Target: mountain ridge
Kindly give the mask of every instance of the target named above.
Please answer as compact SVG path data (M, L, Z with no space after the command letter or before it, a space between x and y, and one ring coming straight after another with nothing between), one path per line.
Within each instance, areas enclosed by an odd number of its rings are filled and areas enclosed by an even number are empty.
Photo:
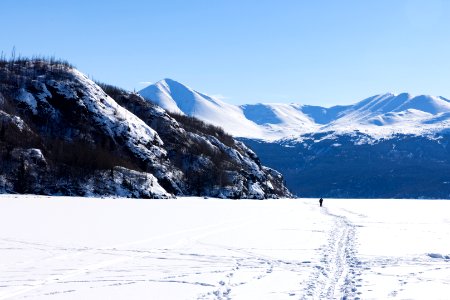
M271 141L301 136L305 134L334 131L340 133L347 133L355 131L362 131L375 138L389 137L396 133L415 134L432 134L450 127L450 100L440 96L419 95L415 96L408 93L393 94L387 93L372 96L350 105L338 105L327 108L319 106L298 104L272 103L264 103L237 105L233 105L198 92L172 79L165 79L149 86L139 92L145 99L157 103L167 110L194 116L223 128L228 132L238 137L253 138ZM162 98L161 86L166 84L180 86L189 91L195 93L195 97L188 97L184 94L170 93L170 89L166 89ZM186 100L194 105L195 110L184 109ZM206 109L210 102L216 103L214 109Z

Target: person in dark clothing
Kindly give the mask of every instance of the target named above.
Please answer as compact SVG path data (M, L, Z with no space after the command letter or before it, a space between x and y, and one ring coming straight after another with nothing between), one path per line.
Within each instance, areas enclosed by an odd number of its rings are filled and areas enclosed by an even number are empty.
M320 198L319 201L320 207L322 207L323 202L323 198Z

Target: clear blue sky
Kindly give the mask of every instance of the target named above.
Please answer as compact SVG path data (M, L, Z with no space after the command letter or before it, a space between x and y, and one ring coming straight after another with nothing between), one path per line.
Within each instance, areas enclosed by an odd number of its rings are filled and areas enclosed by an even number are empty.
M172 78L205 93L224 96L228 102L237 104L261 102L291 102L320 105L349 104L378 93L397 92L450 96L450 0L383 0L371 1L279 0L275 1L217 0L142 1L138 0L116 1L70 0L0 0L0 50L9 54L15 45L17 53L27 56L39 54L67 59L83 72L98 80L126 88L139 90L145 86L143 82L155 82L164 78Z

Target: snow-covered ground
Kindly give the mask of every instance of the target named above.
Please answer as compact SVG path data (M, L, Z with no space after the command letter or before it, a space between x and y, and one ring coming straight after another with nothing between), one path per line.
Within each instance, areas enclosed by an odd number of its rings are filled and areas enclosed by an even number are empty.
M325 199L323 208L318 207L317 199L253 200L230 200L187 198L160 200L105 199L0 195L0 299L342 299L448 299L450 288L450 201L406 200L343 200Z

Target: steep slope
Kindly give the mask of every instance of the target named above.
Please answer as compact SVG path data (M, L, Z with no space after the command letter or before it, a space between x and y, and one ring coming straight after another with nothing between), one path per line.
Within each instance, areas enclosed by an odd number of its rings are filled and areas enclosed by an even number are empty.
M261 138L263 137L261 130L258 126L246 118L240 108L217 99L198 92L176 81L169 79L165 79L145 88L139 92L144 98L160 106L170 112L188 115L196 117L204 121L221 127L231 134L238 136L256 137Z
M261 198L289 196L280 174L262 166L253 152L230 137L220 139L216 136L224 132L211 130L211 126L201 123L204 128L198 132L179 123L159 107L152 105L140 96L106 86L107 92L67 63L58 61L26 60L0 61L0 158L2 162L0 169L0 192L77 195L115 195L132 197L165 198L180 195L218 196L232 198ZM126 108L117 103L111 96L117 98Z
M96 194L116 194L124 196L147 197L166 197L170 196L153 175L157 170L161 174L170 166L161 140L155 131L134 115L119 105L95 84L85 76L67 64L60 62L37 60L19 60L0 64L0 90L2 100L0 107L3 117L1 128L0 149L3 164L2 177L4 191L50 194L54 193L83 195ZM176 181L168 175L159 177L172 182L176 187ZM30 157L31 152L35 158Z

